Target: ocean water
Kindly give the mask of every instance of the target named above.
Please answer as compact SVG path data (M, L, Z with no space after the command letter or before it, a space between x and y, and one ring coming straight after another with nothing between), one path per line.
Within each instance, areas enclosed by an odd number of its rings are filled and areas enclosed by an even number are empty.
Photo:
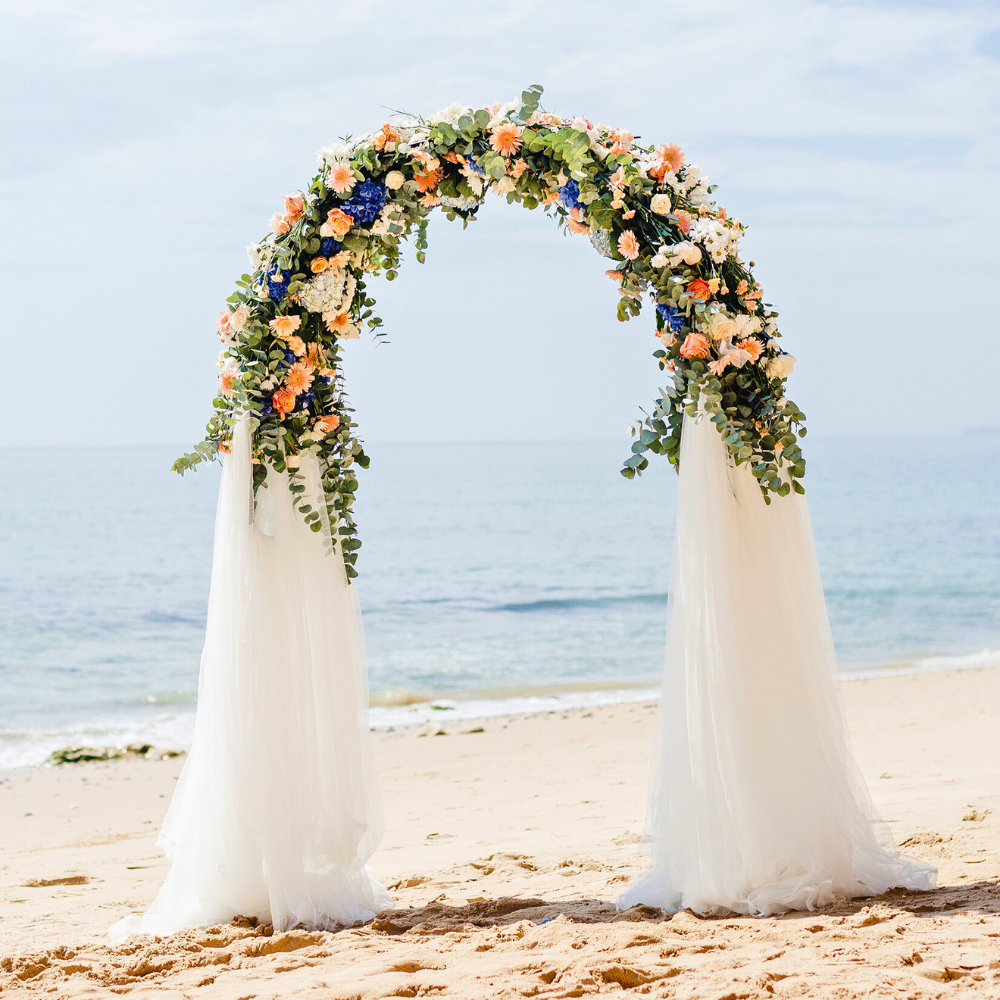
M665 460L631 483L617 473L627 442L463 445L372 445L372 468L363 474L357 510L363 538L360 586L376 726L616 700L650 694L661 672L677 479ZM208 587L218 466L181 478L168 471L175 452L169 448L0 451L0 768L40 763L52 749L69 744L109 744L146 738L160 745L185 744L191 732ZM807 489L833 630L843 674L1000 663L1000 434L915 439L809 439Z

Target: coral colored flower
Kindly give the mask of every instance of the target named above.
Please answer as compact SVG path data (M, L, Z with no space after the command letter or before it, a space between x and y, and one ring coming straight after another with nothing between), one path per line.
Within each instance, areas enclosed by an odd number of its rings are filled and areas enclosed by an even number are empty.
M612 280L616 282L621 283L624 277L623 272L615 269L610 269L605 272L608 277Z
M560 193L558 189L556 190L550 191L542 198L541 203L543 205L548 205L560 200Z
M433 207L439 205L441 200L440 197L432 193L428 192L420 199L420 203L426 207Z
M444 176L444 172L442 168L438 167L437 169L415 172L413 178L417 185L419 191L424 192L428 192L433 190Z
M306 349L304 343L300 337L296 335L294 335L286 339L285 342L287 349L294 353L298 357L304 355Z
M217 329L220 334L228 334L231 329L231 320L232 314L228 309L221 311L217 319Z
M493 150L505 157L511 157L521 149L523 128L510 122L504 122L494 128L491 134L490 141Z
M312 259L309 266L312 273L317 274L325 270L329 267L329 258L317 257Z
M331 236L338 240L342 239L354 224L354 218L339 208L329 210L326 221L320 231L320 236Z
M351 191L357 183L349 164L341 161L334 164L331 168L329 174L329 185L337 194L345 194Z
M217 451L221 454L229 455L231 451L231 440L226 440L218 443Z
M620 236L618 240L618 248L623 257L629 260L635 260L639 254L639 243L634 233L630 230L626 230Z
M678 209L673 212L678 221L677 224L679 229L684 233L687 234L690 230L693 218L690 214L683 210Z
M620 166L609 179L608 184L614 189L621 190L625 180L624 169Z
M523 173L527 170L528 166L527 162L523 158L519 158L512 166L511 173L515 180L520 178Z
M587 235L591 232L589 226L584 223L580 222L573 218L568 218L566 221L566 226L572 233L577 234Z
M315 427L320 430L326 433L330 433L336 430L340 425L340 418L336 415L331 414L320 417L315 421Z
M710 356L710 343L706 337L701 334L695 333L691 333L686 338L680 349L680 355L685 358L704 358Z
M228 368L221 371L219 375L219 387L221 392L226 395L231 395L234 390L237 377L237 371Z
M313 382L313 375L311 369L305 364L301 362L297 362L289 368L286 379L286 386L288 390L297 395L308 390Z
M631 149L634 138L633 134L624 129L615 129L610 132L609 136L615 144L622 146L626 152Z
M711 297L711 292L709 284L701 278L697 278L687 286L687 291L690 295L703 301L707 301Z
M335 334L347 331L352 326L350 315L345 311L340 313L325 313L321 315L326 324L328 331Z
M301 315L285 315L276 317L269 322L269 326L276 337L283 338L290 336L298 330L301 324Z
M269 225L275 236L280 236L286 234L290 229L290 225L281 213L275 211L270 218Z
M386 144L396 144L400 139L400 133L392 126L388 123L384 123L379 132L374 138L371 145L378 151L382 151Z
M304 196L302 192L294 192L284 196L285 212L285 219L289 224L293 224L302 216L304 208Z
M728 354L718 359L709 362L707 367L711 374L719 376L730 363L730 356Z
M342 268L351 261L351 251L346 250L342 250L328 260L329 268L334 269Z
M749 354L751 362L756 362L763 351L763 345L754 337L751 337L739 342L739 348Z
M656 154L658 163L663 165L666 171L676 172L684 163L684 155L680 147L675 144L665 144L657 147ZM662 173L659 178L662 179Z
M285 414L290 412L294 409L296 401L295 394L287 389L280 389L272 395L271 403L274 410L281 414Z

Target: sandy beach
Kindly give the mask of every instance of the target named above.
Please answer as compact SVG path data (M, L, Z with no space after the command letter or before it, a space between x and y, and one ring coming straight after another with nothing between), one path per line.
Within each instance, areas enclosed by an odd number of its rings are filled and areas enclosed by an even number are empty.
M656 712L648 702L450 725L445 711L438 727L373 734L385 805L386 835L372 866L398 903L369 925L333 933L273 932L245 921L112 947L104 934L111 922L150 903L167 869L155 837L184 759L77 764L5 775L0 784L0 993L7 995L267 998L486 997L574 997L618 992L653 997L938 997L957 991L1000 998L1000 668L849 681L842 684L857 757L880 809L903 848L940 866L939 890L924 894L902 892L775 919L703 918L640 908L616 914L614 900L625 883L645 866L637 847L644 820L648 761Z

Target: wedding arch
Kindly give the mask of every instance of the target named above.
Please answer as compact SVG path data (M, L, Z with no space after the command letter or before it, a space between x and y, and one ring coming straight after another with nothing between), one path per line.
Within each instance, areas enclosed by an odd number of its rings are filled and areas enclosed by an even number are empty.
M288 473L297 508L312 530L339 542L348 577L354 577L360 541L352 512L357 485L355 468L368 465L338 367L342 341L357 338L363 328L383 334L368 281L374 276L397 277L405 242L415 236L417 261L425 260L428 215L437 208L468 225L490 190L530 209L541 208L570 233L589 237L596 250L615 264L606 274L618 284L618 319L639 316L644 296L655 306L656 359L672 378L650 413L632 427L636 440L621 472L631 478L648 467L645 452L663 454L678 464L683 413L701 411L715 424L736 464L749 463L764 496L799 491L806 464L795 435L805 436L804 415L783 393L796 359L780 348L775 311L762 302L762 290L739 253L743 224L710 199L714 188L676 145L642 146L629 131L580 118L564 119L539 109L542 87L534 85L517 100L480 109L454 104L427 119L414 116L383 124L378 131L319 150L320 169L307 188L284 196L284 210L271 216L269 237L248 248L252 272L243 274L217 324L222 343L218 395L206 438L173 466L182 473L228 449L238 415L248 414L253 429L254 491L266 481L267 467ZM321 503L307 503L300 465L305 453L315 453L321 469Z
M220 316L220 387L206 439L174 465L182 472L225 452L193 743L158 839L173 864L147 913L125 918L110 931L116 939L137 931L162 934L246 915L287 927L335 927L370 918L393 901L366 866L383 834L369 732L367 671L356 586L355 468L368 466L338 368L341 342L381 328L367 282L374 275L397 276L403 242L415 235L418 261L424 258L428 213L437 208L468 223L490 189L530 208L540 207L615 263L619 319L638 315L647 295L655 306L658 363L672 378L650 413L633 426L637 438L621 472L631 478L647 467L647 452L665 454L680 470L660 727L647 822L651 864L617 901L710 913L775 914L902 886L926 890L935 884L934 868L897 852L853 759L835 680L836 664L803 488L802 414L783 392L795 360L779 347L775 316L738 249L744 226L712 201L708 181L675 145L643 147L630 132L539 111L540 86L515 101L477 110L455 104L437 115L383 124L377 133L321 150L320 174L271 218L271 236L249 248L252 267Z

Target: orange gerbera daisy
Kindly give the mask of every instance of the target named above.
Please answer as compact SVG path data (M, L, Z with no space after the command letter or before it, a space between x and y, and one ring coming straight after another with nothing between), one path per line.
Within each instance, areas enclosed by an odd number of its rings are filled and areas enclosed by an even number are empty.
M315 426L326 433L330 433L336 430L340 425L340 418L336 415L330 414L318 418L315 422Z
M345 162L337 162L331 168L329 174L329 186L337 193L342 195L351 191L355 185L356 180L349 164Z
M276 337L283 338L288 337L295 333L299 328L301 324L301 315L285 315L276 317L269 322L269 326Z
M623 272L615 269L610 269L605 272L610 279L616 282L621 283L624 277Z
M335 334L345 332L352 326L350 315L346 312L336 314L324 313L323 318L326 324L328 331Z
M739 349L746 351L750 356L751 362L756 362L763 351L763 344L753 336L739 342L738 345Z
M566 221L566 226L572 233L577 234L588 235L590 232L589 226L570 217Z
M290 367L286 379L286 385L287 389L297 395L308 390L313 382L313 375L311 369L305 364L301 362L297 362Z
M618 240L618 248L620 253L628 260L635 260L639 254L639 243L637 238L631 230L626 230L620 236Z
M435 170L415 172L413 176L419 190L426 193L433 190L444 176L444 171L439 167Z
M523 129L511 122L504 122L494 128L491 134L490 142L494 151L505 157L511 157L521 149Z

